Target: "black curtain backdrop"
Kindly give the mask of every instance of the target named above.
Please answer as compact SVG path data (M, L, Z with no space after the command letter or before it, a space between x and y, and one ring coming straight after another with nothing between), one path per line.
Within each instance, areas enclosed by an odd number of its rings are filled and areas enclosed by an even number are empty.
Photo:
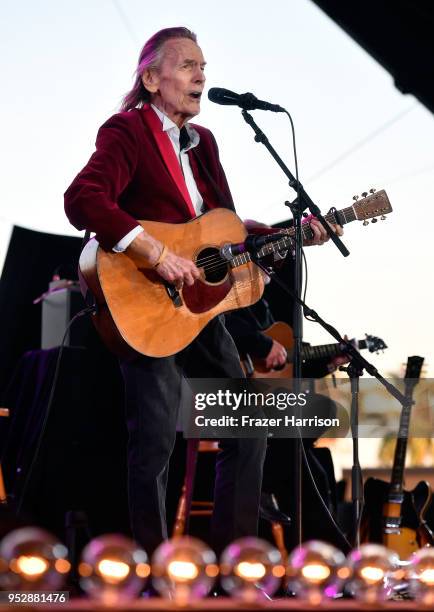
M16 226L13 230L0 282L0 398L3 394L21 355L28 350L40 348L41 338L41 304L33 305L33 300L48 289L48 284L58 269L65 278L77 279L77 264L82 239L34 231Z
M82 239L34 231L19 227L14 227L0 282L0 383L1 405L10 409L10 418L0 418L0 455L10 502L9 520L3 513L0 519L0 536L21 522L38 524L56 533L65 541L65 516L68 511L83 511L87 515L91 536L106 532L129 532L127 505L127 471L126 458L127 434L124 413L123 383L117 359L103 346L89 318L87 328L83 329L84 319L80 319L80 342L85 348L66 347L63 353L53 401L37 458L27 485L20 518L14 513L32 464L45 417L59 349L41 350L41 304L33 305L32 301L46 291L54 273L71 280L77 279L77 266ZM186 442L179 436L170 470L168 504L169 524L173 522L184 476ZM207 472L205 498L212 492L213 475ZM198 477L199 495L202 488Z

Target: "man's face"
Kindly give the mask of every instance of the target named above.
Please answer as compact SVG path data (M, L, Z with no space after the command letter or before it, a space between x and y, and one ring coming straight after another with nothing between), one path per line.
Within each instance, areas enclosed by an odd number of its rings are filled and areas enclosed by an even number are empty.
M204 87L205 79L204 71L205 61L201 49L190 39L179 38L168 40L162 48L163 56L158 69L145 71L142 78L144 85L151 94L151 101L181 128L187 120L199 114L201 95Z

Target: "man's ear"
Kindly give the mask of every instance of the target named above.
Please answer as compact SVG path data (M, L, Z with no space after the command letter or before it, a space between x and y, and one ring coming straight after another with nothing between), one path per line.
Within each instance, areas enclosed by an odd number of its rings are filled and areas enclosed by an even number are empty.
M146 90L152 93L156 93L158 90L160 81L158 73L155 69L146 68L142 75L142 82Z

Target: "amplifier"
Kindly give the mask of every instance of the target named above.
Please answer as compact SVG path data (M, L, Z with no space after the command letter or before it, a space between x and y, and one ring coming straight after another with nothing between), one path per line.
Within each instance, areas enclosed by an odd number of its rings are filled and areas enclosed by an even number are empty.
M69 286L71 287L61 288L47 292L42 299L42 316L41 349L49 349L55 347L60 346L68 324L75 314L85 307L84 299L78 286ZM72 325L67 335L65 342L65 346L74 347L85 347L92 323L86 315L77 319ZM50 290L52 285L56 283L50 283Z

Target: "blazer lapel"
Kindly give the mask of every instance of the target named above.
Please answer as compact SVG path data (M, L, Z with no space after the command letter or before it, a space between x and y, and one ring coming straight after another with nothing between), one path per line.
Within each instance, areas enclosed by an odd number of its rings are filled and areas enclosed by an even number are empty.
M144 122L149 128L166 166L170 174L181 194L193 219L196 215L185 181L180 165L175 153L173 146L167 133L163 131L161 121L157 115L149 105L144 105L139 111Z

